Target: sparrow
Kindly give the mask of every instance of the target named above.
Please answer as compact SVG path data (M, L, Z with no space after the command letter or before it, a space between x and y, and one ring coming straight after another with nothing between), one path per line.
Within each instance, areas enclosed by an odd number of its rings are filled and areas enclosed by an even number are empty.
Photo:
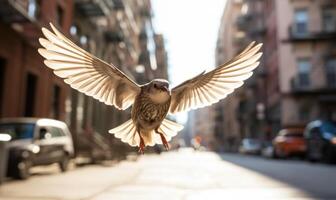
M42 32L45 38L39 38L39 43L44 47L38 49L39 54L45 58L44 64L53 70L54 74L58 76L73 88L108 105L114 106L120 110L124 110L132 105L131 118L119 126L110 130L109 133L113 134L122 141L130 145L139 147L139 152L143 153L146 146L152 146L156 144L163 144L168 151L169 146L169 142L177 133L183 129L183 126L175 122L165 119L168 113L172 114L184 112L213 104L224 98L229 94L242 85L244 80L248 79L253 73L252 71L259 65L259 60L262 55L260 51L262 44L256 44L256 42L251 42L245 49L232 59L208 72L204 71L196 76L182 83L171 89L168 81L161 79L155 79L146 84L140 85L135 82L115 66L105 62L84 50L78 46L59 31L50 23L51 31L43 27Z

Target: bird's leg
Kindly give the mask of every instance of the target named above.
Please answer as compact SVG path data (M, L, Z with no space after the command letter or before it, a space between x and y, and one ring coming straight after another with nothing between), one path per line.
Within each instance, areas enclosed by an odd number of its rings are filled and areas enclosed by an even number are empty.
M144 153L145 144L143 139L140 133L140 131L141 130L137 129L137 133L139 134L140 141L138 153L139 151L141 154L145 154Z
M155 131L155 132L160 135L162 142L162 143L167 151L169 150L169 144L163 134L164 133L160 133L157 128Z

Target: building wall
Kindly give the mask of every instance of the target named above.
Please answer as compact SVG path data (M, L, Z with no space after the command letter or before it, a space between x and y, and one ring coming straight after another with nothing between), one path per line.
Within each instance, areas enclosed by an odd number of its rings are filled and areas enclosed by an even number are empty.
M324 117L325 108L323 108L323 104L319 99L326 95L330 97L334 95L332 91L325 91L322 95L321 91L327 88L325 65L325 56L334 54L330 50L335 43L332 38L327 40L323 39L319 39L315 36L311 39L297 41L290 33L289 29L294 23L294 10L306 8L308 11L308 34L312 35L316 33L323 33L322 26L322 9L326 6L336 6L335 2L331 1L312 1L307 0L303 1L276 1L276 11L278 15L277 21L278 31L279 61L279 66L280 88L283 100L282 103L282 114L281 116L282 126L304 125L309 121L317 118ZM301 93L297 89L293 88L293 82L298 75L297 60L300 58L309 58L311 65L311 69L309 77L310 81L310 84L305 93ZM281 15L279 14L287 11L287 15ZM332 105L330 112L335 112ZM329 104L333 104L331 101Z
M167 74L167 67L164 63L160 64L156 63L156 58L165 52L163 41L163 36L160 44L155 42L154 38L155 34L151 22L151 10L150 1L145 0L139 1L125 1L119 2L119 7L105 8L110 11L102 16L93 16L88 12L83 11L80 4L76 4L77 12L75 14L73 25L77 27L80 31L73 37L81 46L93 54L99 57L108 63L111 63L123 71L131 78L140 84L150 81L155 73L159 76ZM124 111L120 111L111 106L108 106L94 99L72 90L72 102L71 123L73 128L77 134L77 138L87 135L91 137L104 136L105 140L111 147L112 154L125 153L131 149L125 144L108 133L108 130L113 128L121 124L130 118L130 113L131 109ZM80 44L80 37L85 36L88 38L87 44ZM160 46L160 51L156 55L155 49ZM165 57L162 57L162 62L165 62ZM156 69L152 68L155 64Z
M112 4L101 4L96 1L49 0L51 1L40 1L36 6L39 15L33 15L29 18L21 16L18 12L16 17L12 18L5 12L0 12L0 68L4 63L4 74L0 74L4 79L0 89L0 117L24 117L26 108L35 108L29 116L36 117L46 117L59 119L65 121L70 126L74 140L76 152L83 152L91 156L98 153L102 156L109 151L118 156L125 155L130 148L107 132L108 130L114 128L130 118L130 110L120 111L104 104L75 90L71 89L48 68L44 66L42 57L36 52L39 47L38 40L41 35L41 26L50 28L47 23L51 22L80 47L109 63L113 64L124 72L138 83L144 83L154 78L154 72L159 77L168 79L167 74L167 57L162 34L157 36L157 42L154 30L151 24L152 14L150 0L135 1L131 0L119 1L115 0ZM26 92L27 73L33 73L37 78L35 95L31 92ZM34 1L15 1L28 12L28 4ZM26 96L30 97L34 96L33 102L29 102L26 106ZM137 70L138 66L143 65L144 71ZM3 2L1 6L11 6ZM54 92L55 85L59 87L59 94L57 88ZM161 63L156 63L156 56ZM5 8L13 10L12 6ZM57 100L53 97L57 95ZM17 16L20 16L20 22Z
M240 88L233 93L229 95L223 100L214 106L215 108L216 115L214 127L215 131L214 132L216 139L216 150L220 151L227 150L231 151L237 148L239 141L241 137L242 127L238 120L237 112L239 108L239 104L242 92ZM216 63L218 67L223 64L235 56L238 51L242 48L239 41L241 36L239 35L239 31L236 26L237 19L240 15L242 7L242 2L234 1L227 1L227 3L222 17L218 35L218 38L216 50Z
M307 122L319 118L336 119L336 104L335 87L327 84L326 58L336 58L334 47L336 43L336 32L325 32L322 28L322 8L333 8L336 16L336 2L328 0L315 1L307 0L296 1L286 0L259 0L253 1L247 0L239 1L229 0L224 13L219 33L216 54L216 58L218 65L229 56L230 58L241 47L245 46L246 41L256 40L264 43L263 54L260 65L250 79L245 83L243 87L225 99L223 103L217 106L217 113L224 113L217 116L216 130L223 132L224 136L222 146L228 146L226 135L238 132L237 136L244 137L255 137L268 140L273 138L281 128L292 126L304 126ZM308 34L299 36L295 35L294 22L294 12L298 9L308 9ZM299 76L298 63L298 58L310 58L311 68L308 77L310 84L304 87L298 85ZM240 5L239 9L235 9L235 5ZM240 38L234 37L239 32Z
M41 56L37 52L37 40L40 35L40 26L36 23L43 24L50 21L56 23L56 6L62 7L64 13L61 27L65 29L70 26L72 12L71 1L60 1L52 0L50 1L41 1L41 11L35 22L26 23L20 24L21 23L12 24L12 21L4 22L0 22L0 36L1 40L0 53L0 58L4 60L4 84L2 94L1 117L18 117L22 116L39 117L50 117L65 120L65 106L64 102L68 89L63 82L52 74L52 71L44 66ZM34 94L27 94L27 77L28 73L33 74L36 78L36 91L34 95L32 104L26 104L26 99ZM57 99L53 99L53 90L54 86L60 87L60 92ZM31 106L32 111L28 113L24 112ZM59 102L55 109L52 102Z
M157 69L154 72L155 79L156 78L162 78L168 80L168 63L167 52L165 48L165 43L164 38L162 34L156 34L154 40L155 38L155 47L156 45L155 52L157 65Z
M207 107L202 108L195 110L193 110L189 112L188 123L186 129L187 129L186 134L188 134L189 135L184 137L188 139L192 139L197 136L201 138L201 144L206 147L210 150L217 150L218 145L216 139L214 135L214 128L215 122L214 124L215 115L214 108L213 106L209 106Z

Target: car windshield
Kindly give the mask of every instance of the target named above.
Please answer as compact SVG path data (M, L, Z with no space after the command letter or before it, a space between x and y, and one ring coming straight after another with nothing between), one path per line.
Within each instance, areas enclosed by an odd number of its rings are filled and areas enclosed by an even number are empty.
M330 122L326 122L322 124L321 129L323 132L328 132L334 135L336 135L336 127L335 123Z
M33 138L34 132L35 124L31 123L3 123L1 124L0 125L0 133L6 133L10 135L12 139L13 140L24 139L28 139Z
M251 139L244 139L243 142L244 145L258 145L261 143L257 140Z

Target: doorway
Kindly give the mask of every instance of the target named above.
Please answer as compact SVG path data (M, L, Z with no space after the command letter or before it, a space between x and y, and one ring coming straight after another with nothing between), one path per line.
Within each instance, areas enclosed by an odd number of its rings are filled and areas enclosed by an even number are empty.
M3 117L4 114L3 111L4 104L3 106L4 101L4 97L5 81L5 77L6 69L5 71L6 60L2 58L0 58L0 117Z
M35 101L37 81L37 76L31 73L29 73L27 74L26 85L26 92L25 103L25 107L24 116L27 117L32 117L35 113L34 114L35 108Z

